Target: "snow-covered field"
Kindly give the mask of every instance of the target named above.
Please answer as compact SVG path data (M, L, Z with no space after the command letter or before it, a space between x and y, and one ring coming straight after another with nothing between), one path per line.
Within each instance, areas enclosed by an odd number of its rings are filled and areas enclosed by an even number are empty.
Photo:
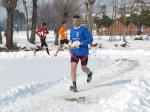
M150 40L140 40L136 41L132 39L128 38L129 46L131 47L124 48L119 46L124 42L117 40L118 41L109 42L107 37L100 38L95 36L94 38L95 42L97 41L103 45L103 49L97 48L92 48L90 51L89 62L89 66L92 70L94 74L92 82L89 84L86 83L86 76L81 70L79 65L77 75L78 75L77 82L79 93L74 93L70 92L68 88L71 83L70 74L70 59L69 52L66 50L59 53L57 57L54 57L53 55L56 49L55 48L51 48L49 57L44 50L37 53L37 56L34 56L32 51L9 52L0 52L0 112L150 112L150 57ZM21 36L15 35L15 41L18 45L23 46L29 46L25 41L25 32L19 32ZM53 35L52 32L48 40L49 46L52 47ZM117 43L117 47L115 46Z

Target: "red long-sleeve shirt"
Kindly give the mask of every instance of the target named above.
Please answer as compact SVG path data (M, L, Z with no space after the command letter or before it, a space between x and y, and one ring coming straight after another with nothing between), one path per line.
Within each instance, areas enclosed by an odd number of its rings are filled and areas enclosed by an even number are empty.
M48 28L46 27L42 27L38 29L37 29L36 33L40 38L41 39L46 39L46 35L48 34Z

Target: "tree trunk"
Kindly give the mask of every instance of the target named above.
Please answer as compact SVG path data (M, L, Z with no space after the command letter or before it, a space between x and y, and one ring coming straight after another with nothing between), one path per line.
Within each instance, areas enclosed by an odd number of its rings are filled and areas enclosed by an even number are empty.
M37 0L32 0L33 2L33 6L32 19L32 27L31 32L30 41L31 43L35 44L35 34L37 22Z
M59 44L58 39L58 32L57 34L56 32L55 37L54 45L58 45Z
M54 45L58 45L59 44L58 40L59 34L58 35L58 30L57 28L55 32L54 30L55 34L55 38Z
M7 9L7 29L6 34L7 32L6 43L6 47L9 48L13 47L13 21L14 15L14 11L11 10L13 9Z
M0 44L2 44L2 35L0 30Z
M23 0L23 2L25 13L25 25L26 23L25 27L26 25L25 29L26 27L27 40L28 42L29 40L29 31L28 18L28 12L26 4L26 2L27 1Z

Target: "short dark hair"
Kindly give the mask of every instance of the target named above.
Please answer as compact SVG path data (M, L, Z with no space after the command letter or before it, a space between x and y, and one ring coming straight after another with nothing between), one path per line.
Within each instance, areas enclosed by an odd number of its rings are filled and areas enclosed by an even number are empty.
M67 21L64 21L63 20L62 25L67 23L65 22Z
M78 15L73 16L73 19L78 19L82 18Z
M47 23L45 22L43 22L43 26L47 26Z

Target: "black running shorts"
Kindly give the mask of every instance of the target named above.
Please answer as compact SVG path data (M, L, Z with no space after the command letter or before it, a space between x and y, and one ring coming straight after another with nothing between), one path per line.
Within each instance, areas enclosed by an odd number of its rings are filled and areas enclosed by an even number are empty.
M67 44L69 43L69 40L67 39L63 39L65 40L60 40L60 45Z

